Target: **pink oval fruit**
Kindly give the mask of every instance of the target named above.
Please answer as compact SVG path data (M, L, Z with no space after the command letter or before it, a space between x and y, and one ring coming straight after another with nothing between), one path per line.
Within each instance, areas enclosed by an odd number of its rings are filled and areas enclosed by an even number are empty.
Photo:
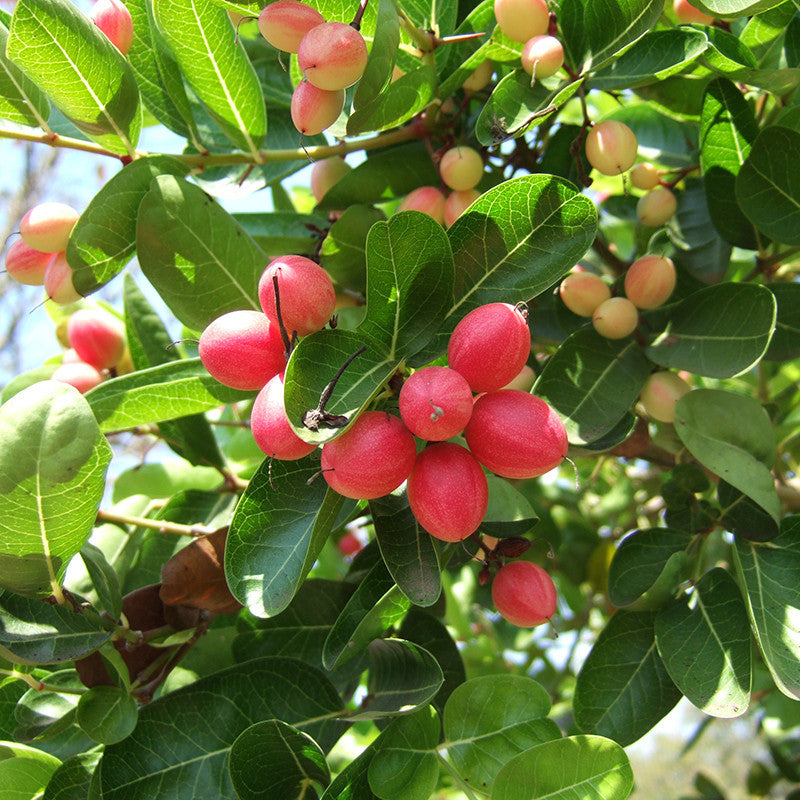
M658 308L665 303L672 293L675 287L677 278L674 263L667 257L652 254L641 257L632 263L625 274L624 287L626 296L637 308L647 310Z
M624 297L613 297L599 304L592 316L592 323L596 331L602 336L612 340L625 338L634 332L638 324L639 317L638 310L630 300Z
M593 167L603 174L611 176L620 174L627 171L635 162L638 150L638 143L634 132L625 124L616 120L605 120L593 126L586 137L585 148L585 153L588 160Z
M557 38L549 35L541 35L533 37L525 43L521 56L522 67L535 80L549 77L556 73L561 68L564 58L563 46Z
M431 186L423 186L411 191L401 202L397 208L397 212L408 210L416 210L427 214L441 224L444 224L445 216L445 198L442 192L438 188Z
M106 36L122 55L126 55L132 46L134 35L133 23L131 15L128 9L121 0L97 0L90 13L90 18L94 23Z
M513 561L500 568L494 578L492 584L492 598L497 610L503 618L520 627L534 627L550 620L555 613L557 606L557 593L552 579L546 571L538 565L527 561Z
M461 374L450 368L439 366L429 366L421 369L414 373L404 382L399 395L399 408L402 419L411 432L421 438L431 441L442 441L458 434L464 429L472 413L473 399L470 387L466 380Z
M110 313L97 309L79 309L70 316L67 327L67 335L70 345L82 360L100 370L115 367L123 356L126 346L125 325Z
M64 252L57 252L52 255L44 274L43 285L48 298L54 302L63 305L79 301L82 297L72 283L73 272L68 263Z
M43 285L45 270L52 257L52 253L47 253L36 250L25 243L23 239L18 239L10 246L6 255L5 264L7 274L19 283L27 285Z
M291 100L290 112L293 123L300 133L306 135L316 135L327 129L337 120L343 109L345 100L345 90L329 91L317 88L307 80L303 80L295 87Z
M74 387L83 395L103 381L103 376L94 366L82 361L69 361L61 364L52 375L51 379L66 383Z
M512 40L524 43L534 36L547 33L549 26L549 11L546 0L494 0L494 14L499 27L504 34Z
M346 23L333 21L314 26L301 40L297 53L299 67L305 78L318 88L329 91L335 91L347 88L357 82L363 74L368 58L368 51L363 37L359 31Z
M603 302L611 297L611 290L598 274L586 272L572 272L564 278L559 287L559 295L565 306L574 313L580 316L591 317L597 307Z
M443 181L449 188L459 191L470 190L477 186L484 174L484 164L480 153L472 147L458 145L447 150L442 156L439 163L439 172Z
M305 3L298 0L276 0L263 8L258 17L258 27L265 40L278 50L291 53L297 53L302 39L312 28L325 22L323 15L314 8Z
M67 204L56 202L45 202L32 207L23 217L20 223L19 230L21 237L29 247L46 253L59 253L65 251L68 243L70 234L79 216L78 212Z

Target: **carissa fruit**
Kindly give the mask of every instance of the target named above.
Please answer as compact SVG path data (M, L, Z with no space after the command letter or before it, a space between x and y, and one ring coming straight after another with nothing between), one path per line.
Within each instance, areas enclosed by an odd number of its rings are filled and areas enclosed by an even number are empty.
M596 331L605 338L614 340L624 338L634 332L638 324L639 317L637 308L629 299L622 297L613 297L598 305L592 316L592 323Z
M328 91L320 89L304 79L295 88L291 99L290 112L293 123L300 133L306 135L317 135L332 125L337 120L343 109L345 101L345 90Z
M580 316L591 317L598 306L603 302L611 297L611 290L598 274L586 272L572 272L564 278L559 287L559 294L562 301L569 310Z
M399 418L382 411L366 411L361 414L351 427L337 438L323 445L321 456L322 474L329 485L338 493L353 499L372 499L386 495L398 488L411 472L416 456L416 445L414 437Z
M477 530L486 512L488 504L488 484L481 466L472 454L462 446L451 442L442 442L430 445L418 454L407 483L407 495L410 507L416 519L429 534L441 540L451 542L462 540Z
M427 214L441 224L445 223L445 206L446 202L445 197L439 189L433 186L423 186L411 191L401 202L397 208L397 212L409 210L416 210Z
M557 603L557 594L553 581L547 572L537 564L525 561L516 561L507 564L500 568L494 578L492 584L492 598L497 610L504 619L520 627L534 627L550 620L556 611Z
M483 175L484 169L483 159L478 151L468 146L458 145L446 151L439 162L439 173L444 183L453 190L462 191L472 189L479 183Z
M648 310L658 308L671 296L676 284L676 272L672 260L666 257L652 254L643 256L632 263L625 274L624 287L626 296L638 309Z
M562 65L564 57L563 46L557 38L549 35L534 36L524 44L521 56L522 68L531 75L533 80L547 78L558 72Z
M278 0L264 7L258 17L258 27L265 40L278 50L291 53L297 53L302 39L310 30L325 21L321 13L309 5L298 0Z
M636 209L637 217L642 224L651 227L659 227L671 219L677 210L677 198L669 188L661 186L657 186L639 199Z
M531 337L527 322L527 312L519 308L506 303L490 303L472 310L458 323L449 340L447 353L449 366L464 376L474 392L492 391L501 388L514 379L527 361L531 345Z
M65 361L55 370L50 379L69 384L83 394L98 385L103 381L103 375L93 366L83 361Z
M431 441L442 441L458 434L464 429L472 413L473 403L472 392L466 380L461 374L450 368L439 366L429 366L421 369L414 373L404 382L399 395L399 408L402 419L411 432L423 439Z
M67 204L56 202L44 202L33 207L25 214L20 222L19 231L25 243L31 248L48 253L60 253L66 250L70 234L79 216L78 212Z
M668 371L659 371L650 375L643 388L639 399L649 417L661 422L673 423L675 416L675 405L682 396L691 390L691 386L678 375Z
M475 402L472 415L463 433L473 454L486 468L500 476L516 479L532 478L544 474L559 465L566 455L568 447L567 434L561 419L546 402L535 396L519 390L505 389L481 395Z
M90 18L122 55L126 55L132 46L134 35L132 18L130 12L121 0L97 0L90 13Z
M45 270L43 278L43 286L48 298L58 304L67 304L78 301L82 297L75 288L72 279L72 270L67 261L65 252L56 252L52 256Z
M352 170L350 166L342 157L336 156L315 162L311 169L310 182L310 187L315 200L319 203L328 191L343 177Z
M45 270L52 257L52 253L47 253L36 250L27 245L22 239L18 239L9 247L5 261L6 271L9 276L19 283L27 285L43 285Z
M335 91L347 88L357 82L363 74L368 58L368 51L363 37L359 31L346 23L333 21L323 23L310 29L301 41L297 53L299 67L306 79L317 88L329 91Z
M69 343L81 360L100 370L115 367L121 359L126 347L125 329L122 322L108 312L90 309L79 309L68 318L67 335Z
M524 43L535 36L547 33L549 26L549 11L546 0L494 0L494 14L501 31L512 40Z
M587 159L592 166L604 175L614 176L627 171L635 162L638 150L638 143L634 132L625 124L616 120L605 120L593 126L587 135L585 145L585 152Z

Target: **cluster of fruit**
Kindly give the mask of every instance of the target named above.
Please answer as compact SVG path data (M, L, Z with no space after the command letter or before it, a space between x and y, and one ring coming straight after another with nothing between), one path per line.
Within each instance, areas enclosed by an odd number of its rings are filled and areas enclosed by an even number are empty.
M599 275L577 269L565 277L559 286L559 295L565 306L578 316L591 317L593 326L601 336L611 339L619 339L628 336L636 329L639 319L639 310L650 310L661 307L671 295L676 285L676 272L672 259L651 253L636 260L627 269L624 279L624 296L612 297L611 289Z
M522 67L531 77L531 83L552 76L561 69L564 59L563 47L558 38L549 34L550 26L550 13L546 0L494 0L494 14L499 28L506 36L514 41L523 43L521 58Z
M45 202L32 207L23 217L19 226L20 238L11 245L7 253L5 262L7 274L19 283L44 287L47 297L56 303L65 304L77 301L82 297L73 286L71 269L66 259L65 252L71 232L80 214L69 205L57 202Z
M356 24L325 20L321 13L309 5L298 0L277 0L264 7L258 18L258 27L265 40L280 51L297 54L298 66L304 77L294 89L291 102L291 116L295 126L301 134L312 135L320 133L332 125L343 111L345 100L345 89L353 85L361 78L367 63L368 53L365 41Z
M91 10L89 16L94 23L106 36L122 55L126 55L132 46L134 34L132 18L130 12L121 0L97 0Z

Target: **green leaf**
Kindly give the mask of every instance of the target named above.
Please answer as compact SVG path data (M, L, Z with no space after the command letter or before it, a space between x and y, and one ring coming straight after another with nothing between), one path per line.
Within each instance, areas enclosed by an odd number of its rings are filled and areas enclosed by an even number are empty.
M796 577L800 564L800 516L789 516L782 521L780 537L769 542L761 543L737 539L733 554L736 573L743 591L745 603L759 650L779 690L790 698L800 699L800 682L797 666L800 656L800 619L798 615L800 596Z
M627 755L619 744L599 736L576 735L538 745L510 760L498 773L492 796L493 800L568 800L579 796L582 800L625 800L633 789L634 777Z
M584 732L607 736L626 747L641 737L671 710L682 696L670 678L656 648L654 630L655 613L617 610L600 634L578 674L573 701L576 725Z
M527 676L507 674L503 675L487 675L469 680L455 689L446 704L444 714L444 731L448 756L466 782L481 792L494 794L493 784L500 769L518 754L544 742L559 738L561 734L556 723L546 718L551 706L550 697L541 685Z
M8 38L8 29L4 21L0 26L0 118L23 125L46 128L46 124L50 111L49 99L6 55L6 49Z
M268 213L240 213L234 215L234 219L265 253L285 253L313 255L319 244L320 237L329 224L326 216L314 214L300 214L284 211L277 211ZM323 248L330 236L330 232L323 240Z
M21 0L16 5L9 32L7 55L19 67L52 99L55 104L81 131L113 153L133 155L140 130L142 117L138 88L132 70L123 56L77 7L66 0Z
M54 757L49 758L53 760L46 760L37 756L29 756L25 755L0 760L0 786L12 788L3 791L4 796L12 800L35 800L41 796L51 777L60 762Z
M749 705L751 682L751 644L746 612L740 591L728 572L721 568L714 568L703 576L695 585L690 595L679 598L658 613L655 624L656 644L667 669L675 684L696 707L710 715L720 717L734 717L743 714Z
M116 276L135 254L137 211L154 178L165 173L181 177L187 175L188 169L178 161L165 156L148 156L132 162L111 178L83 211L71 233L67 251L67 259L73 271L73 283L81 295L87 296Z
M686 370L699 375L720 378L734 377L747 371L757 363L766 351L775 326L776 312L775 298L765 287L752 284L724 283L697 291L672 308L671 316L664 330L657 335L645 352L651 360L664 367Z
M309 483L319 470L319 460L313 454L297 461L265 460L251 479L237 506L226 541L225 570L228 585L234 596L256 616L266 617L278 614L287 607L322 549L344 499L328 488L327 483L319 476Z
M356 86L353 101L354 106L360 108L373 99L391 78L400 40L399 18L394 0L379 0L374 35L366 67Z
M717 494L721 511L720 520L725 529L744 539L763 542L773 539L779 535L780 530L778 522L754 501L721 478L717 487Z
M0 586L22 594L53 593L61 581L69 561L80 549L90 534L105 487L105 472L112 454L85 399L71 386L56 381L42 381L25 389L0 406L0 493L6 506L0 526Z
M651 371L651 365L634 339L612 340L602 337L591 327L584 327L572 334L549 360L534 386L534 393L554 407L564 421L570 444L588 444L599 439L614 428L625 416L636 401ZM535 313L532 322L535 328Z
M382 743L382 733L340 772L324 793L321 800L370 800L379 800L370 788L368 777L368 769L375 754Z
M308 735L277 719L256 722L240 734L231 746L229 770L232 783L240 800L299 800L305 799L312 800L318 796L310 784L327 786L330 781L330 773L324 754L317 744Z
M733 244L750 249L755 249L757 245L755 234L751 223L737 203L735 193L736 179L751 150L752 144L758 134L758 128L753 111L740 91L734 83L725 78L717 78L708 84L703 100L700 141L701 150L700 159L709 211L712 221L722 237Z
M141 710L137 727L125 741L106 747L101 764L103 800L150 800L154 797L176 800L193 800L198 786L213 787L213 797L222 800L236 800L237 796L228 771L229 754L238 736L254 724L265 720L278 719L307 733L326 751L343 732L343 724L332 720L342 709L341 700L323 673L297 660L277 657L254 660L223 670L161 697Z
M169 420L202 412L236 401L253 397L253 393L229 388L220 384L210 376L198 358L170 362L105 381L86 394L86 398L103 432L117 430Z
M176 58L183 75L231 141L259 162L259 149L265 138L267 129L267 117L259 81L242 45L238 43L226 12L221 8L209 3L197 3L192 0L153 0L153 13L159 27Z
M99 608L109 614L111 619L118 620L121 614L122 598L118 576L113 567L108 563L102 550L87 540L79 551L87 572L91 580L93 588L99 600L98 604Z
M663 10L663 4L657 0L563 0L559 14L559 30L564 47L566 63L577 73L599 69L653 28Z
M509 481L498 476L489 474L487 478L489 489L489 500L488 507L480 526L482 532L499 538L513 536L521 536L527 533L539 522L539 518L528 499Z
M715 17L736 18L758 13L780 5L784 0L694 0L692 4L697 8Z
M89 789L96 769L102 754L95 749L84 753L80 753L67 759L56 769L47 785L42 800L95 800Z
M134 698L124 688L100 685L93 688L81 696L77 706L76 715L77 724L95 741L104 744L111 744L126 738L136 727L138 715L138 706Z
M15 663L26 664L52 664L78 659L95 650L111 638L111 633L99 628L97 623L84 614L75 613L71 608L51 605L42 601L22 597L7 591L1 591L0 596L0 656Z
M754 500L778 522L780 516L779 501L770 470L775 458L775 433L768 416L760 404L753 398L715 389L696 389L683 396L676 405L675 428L678 435L691 454L704 466Z
M769 285L769 289L775 295L777 302L777 314L775 330L769 346L763 358L767 360L790 360L800 357L800 285L793 283L774 283Z
M179 320L192 329L201 330L215 318L229 311L241 309L261 310L258 300L258 282L266 265L266 258L260 249L227 212L198 187L172 175L159 175L142 200L137 221L137 253L143 272Z
M28 689L20 699L14 711L14 718L18 724L14 733L14 738L19 741L47 741L69 729L75 723L75 709L85 687L74 669L64 669L48 674L46 680L49 690Z
M777 126L764 128L752 143L752 149L743 164L736 179L736 200L747 218L761 231L774 240L786 244L795 245L800 244L800 190L793 167L800 155L800 132Z
M709 44L703 32L690 28L676 28L668 30L649 31L622 55L603 69L593 74L589 81L592 88L605 90L628 89L662 80L684 70L695 61Z
M371 788L384 800L428 800L436 788L439 775L439 763L435 751L439 740L441 725L435 709L431 706L426 706L411 714L394 719L384 731L368 769L368 778Z

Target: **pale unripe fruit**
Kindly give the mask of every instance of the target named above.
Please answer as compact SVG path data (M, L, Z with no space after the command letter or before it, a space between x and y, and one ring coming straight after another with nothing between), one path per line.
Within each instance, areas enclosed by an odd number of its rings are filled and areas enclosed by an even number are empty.
M475 188L459 191L452 191L448 196L444 205L444 224L449 228L461 214L473 203L481 196L479 191Z
M126 345L125 328L121 321L105 311L90 309L80 309L70 316L67 328L67 334L70 345L82 360L99 370L115 367L123 356Z
M36 250L27 245L22 239L18 239L10 246L5 259L6 273L20 284L43 286L45 270L52 257L52 253L47 253Z
M66 383L74 387L83 395L103 381L103 375L93 366L80 360L64 362L58 367L52 375L51 379Z
M563 64L564 55L562 43L551 35L540 35L532 38L526 42L522 50L521 59L523 69L535 79L541 79L549 77L557 72Z
M266 316L277 327L279 323L273 277L277 276L281 317L288 334L296 332L298 336L304 336L323 328L334 313L336 298L332 280L328 274L319 264L303 256L289 255L272 260L261 276L258 289L260 303Z
M579 316L591 317L598 306L611 297L611 290L599 275L587 272L574 272L564 278L559 287L560 298L568 309Z
M638 324L638 309L629 299L622 297L612 297L599 305L595 310L592 316L592 322L595 329L601 336L610 339L620 339L632 334Z
M317 202L320 202L327 192L342 178L351 171L351 168L343 158L337 156L315 162L311 169L310 186L313 195Z
M643 190L649 190L655 188L659 183L659 171L652 163L643 162L634 166L631 170L629 176L631 183L635 188Z
M525 364L515 378L503 387L503 389L514 389L521 390L525 392L530 392L535 382L537 376L533 368Z
M606 120L593 126L586 137L585 148L586 156L591 166L603 174L611 176L621 174L629 169L634 163L637 157L638 145L637 139L633 131L625 124L616 120Z
M512 40L524 43L534 36L545 34L549 27L549 10L545 0L495 0L494 7L494 12L497 23L503 33Z
M659 186L650 191L638 200L636 211L639 221L644 225L652 227L658 227L670 220L677 210L677 199L670 189Z
M491 80L494 70L494 66L491 60L487 59L478 66L462 84L464 91L469 93L479 91L487 86Z
M90 13L90 18L94 23L106 36L122 55L126 55L130 50L133 40L134 34L132 18L127 8L121 0L97 0Z
M399 395L399 408L402 419L411 432L423 439L431 441L442 441L458 434L464 429L472 413L473 399L470 387L466 380L461 374L450 368L438 366L430 366L421 369L414 373L404 382Z
M539 565L525 561L514 561L503 566L494 577L492 584L492 598L497 610L503 618L520 627L534 627L550 620L555 613L557 606L557 593L553 582L548 573Z
M439 173L444 183L451 189L461 191L474 188L481 180L484 170L484 165L480 154L475 149L465 146L456 146L444 153L439 164Z
M290 109L292 121L299 132L305 135L316 135L330 127L338 118L344 108L345 96L345 90L327 91L316 87L307 80L303 80L296 86L292 95Z
M477 530L486 512L488 504L488 484L480 464L468 450L460 445L448 442L440 442L427 447L418 454L407 483L407 496L412 513L423 528L434 537L447 542L460 541Z
M260 390L268 380L285 368L286 362L283 343L277 326L271 324L263 313L253 310L238 310L223 314L211 322L201 334L199 345L199 356L207 371L219 382L232 388L244 390Z
M677 19L681 23L689 24L692 23L708 25L713 24L714 18L706 14L693 6L686 0L673 0L673 9Z
M322 474L329 485L338 493L354 499L372 499L386 495L398 488L411 472L416 456L416 444L413 436L399 418L382 411L367 411L362 413L352 426L336 439L326 443L322 446L321 462Z
M259 392L253 404L250 422L252 434L257 445L265 454L280 460L296 460L304 457L316 449L316 445L308 443L299 438L292 428L286 415L284 403L284 371L272 377Z
M518 479L537 477L559 466L569 449L566 430L559 416L545 401L524 391L512 389L504 389L479 396L475 402L472 416L464 432L467 443L473 454L487 469L503 477Z
M369 54L362 34L351 26L342 22L326 22L313 28L303 37L298 49L298 65L305 78L320 89L334 91L347 88L357 82L363 74Z
M312 7L298 0L278 0L263 8L258 18L258 26L261 33L267 42L277 49L288 53L297 53L302 39L312 28L325 22L323 15Z
M526 314L514 306L504 303L491 303L479 307L470 312L458 323L449 340L447 353L449 366L464 376L474 392L492 391L501 388L515 377L526 362L530 352L531 341Z
M82 297L75 288L72 281L72 270L68 263L64 251L53 254L49 263L45 270L43 283L44 289L49 299L59 304L67 304L78 301Z
M424 186L416 189L409 193L398 206L397 211L412 210L416 210L427 214L441 224L444 224L445 216L445 196L438 188L431 186Z
M23 217L20 223L19 230L23 240L30 248L49 253L59 253L65 251L68 243L70 234L79 216L78 212L69 205L57 202L46 202L37 205L30 209Z
M637 308L646 310L658 308L671 296L676 284L676 272L672 260L666 257L655 255L647 255L636 260L627 270L624 281L624 287L626 296Z
M661 422L672 423L675 417L675 405L682 396L691 390L691 386L675 373L664 371L660 371L650 375L642 390L639 399L649 417Z

